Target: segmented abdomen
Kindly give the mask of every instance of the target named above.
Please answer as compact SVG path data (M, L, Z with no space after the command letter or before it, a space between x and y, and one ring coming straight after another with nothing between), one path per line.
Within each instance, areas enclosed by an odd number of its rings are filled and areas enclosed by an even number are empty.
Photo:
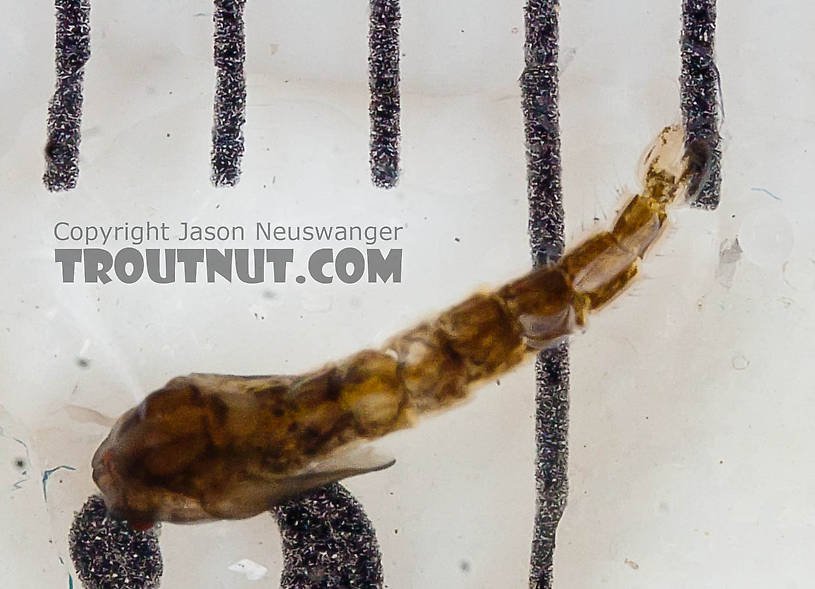
M661 133L646 160L643 191L626 204L611 230L596 235L571 250L558 263L535 270L493 292L474 295L435 318L395 337L379 350L367 350L315 372L299 377L242 377L223 375L194 375L175 379L121 419L97 454L94 470L113 493L127 487L125 481L138 482L146 489L163 488L187 497L229 494L230 483L295 472L311 462L356 439L371 439L410 425L417 416L451 406L465 397L474 383L494 378L518 364L531 352L553 344L585 324L588 313L604 305L625 288L636 274L638 263L665 226L667 205L703 186L708 161L700 145L684 151L682 129L672 126ZM135 494L127 499L135 509ZM149 505L139 509L149 513Z
M657 138L646 157L642 192L626 204L611 230L597 234L572 249L557 264L539 268L493 292L475 295L430 321L393 338L381 351L366 351L339 365L341 389L338 399L351 413L355 432L363 437L375 437L410 424L416 415L444 408L465 397L474 383L493 378L517 365L529 353L554 344L586 323L588 313L603 306L628 286L637 273L639 261L659 236L667 220L666 208L677 200L690 198L703 182L709 162L703 145L693 144L686 150L681 127L667 127Z

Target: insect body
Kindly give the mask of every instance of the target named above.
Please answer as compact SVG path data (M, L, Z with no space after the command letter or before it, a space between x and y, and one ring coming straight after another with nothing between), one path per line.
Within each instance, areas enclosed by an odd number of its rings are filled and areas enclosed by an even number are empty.
M643 190L626 204L611 230L587 239L553 265L541 267L495 291L475 295L433 319L393 338L378 350L365 350L343 361L302 376L241 376L198 374L176 378L122 416L93 457L93 476L112 514L140 527L158 521L184 522L251 517L298 493L342 478L387 467L390 463L360 452L355 442L373 439L413 424L418 416L445 408L463 399L476 384L510 370L535 351L555 343L585 325L587 316L625 289L636 274L639 261L664 228L669 204L692 197L704 183L709 157L702 143L684 147L682 128L670 127L663 130L646 156Z

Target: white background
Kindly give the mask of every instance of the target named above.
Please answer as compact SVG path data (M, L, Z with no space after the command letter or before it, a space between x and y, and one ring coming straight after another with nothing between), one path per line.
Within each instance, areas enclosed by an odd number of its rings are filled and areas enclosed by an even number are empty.
M211 61L211 2L93 2L91 62L87 65L79 189L51 195L41 185L47 104L54 87L52 3L2 0L0 154L2 221L0 236L0 404L0 581L14 588L65 587L68 582L66 536L73 514L93 490L88 461L107 430L72 418L64 408L77 404L114 417L175 375L198 371L258 374L300 372L370 345L487 285L498 285L529 266L524 148L518 79L523 68L522 2L404 2L402 32L402 181L394 191L376 191L368 181L367 15L365 2L250 2L246 11L248 100L244 173L237 189L214 189L208 183L214 73ZM632 290L599 315L572 344L570 499L558 536L555 570L558 588L749 587L808 587L815 508L811 426L815 411L812 358L815 219L809 174L815 127L811 26L815 11L805 3L747 1L720 5L716 46L725 104L722 206L715 212L681 211ZM387 583L390 588L512 588L526 585L534 508L533 372L530 365L480 390L470 404L386 439L379 445L398 458L392 469L346 482L376 523ZM638 157L661 126L678 121L680 1L575 2L561 8L561 112L564 190L570 243L611 220L625 190L636 190ZM404 281L398 285L226 285L62 285L54 258L53 224L62 219L81 225L159 222L403 225ZM281 562L278 533L268 515L250 521L164 528L160 539L165 561L164 587L277 587ZM269 567L269 576L253 583L226 567L245 557ZM736 264L720 264L720 244L738 236L744 253ZM11 437L23 439L31 452L27 480L12 463L25 452ZM41 472L63 464L78 468L53 474L43 501ZM306 256L314 247L299 244L294 255Z

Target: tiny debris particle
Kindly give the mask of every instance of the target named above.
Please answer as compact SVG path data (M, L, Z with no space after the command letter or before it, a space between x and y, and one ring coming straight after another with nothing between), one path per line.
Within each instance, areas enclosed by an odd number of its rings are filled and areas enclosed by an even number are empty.
M71 466L65 465L61 465L50 469L46 469L43 473L42 482L42 486L44 499L47 503L47 482L51 475L60 470L65 470L74 471L77 469ZM59 482L62 483L61 479Z
M267 575L268 571L266 567L255 562L249 559L243 559L230 565L227 569L230 571L243 574L249 581L254 581L262 579Z
M752 186L751 191L757 192L761 192L774 199L779 201L783 200L781 198L770 191L768 189L760 187L753 187Z
M731 363L732 367L736 370L740 371L744 370L749 367L750 361L742 354L737 354L732 358Z
M90 360L80 357L76 360L77 365L82 368L88 368L90 364Z
M470 571L471 567L470 563L466 560L462 560L460 563L460 567L462 571L466 573Z
M629 559L625 559L625 564L629 566L632 570L637 570L640 568L639 564Z

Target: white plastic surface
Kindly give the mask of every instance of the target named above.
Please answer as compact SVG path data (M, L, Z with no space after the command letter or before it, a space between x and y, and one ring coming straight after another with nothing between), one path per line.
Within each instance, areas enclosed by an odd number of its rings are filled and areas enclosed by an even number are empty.
M79 187L70 193L49 194L41 184L47 103L54 89L52 5L3 1L0 138L0 277L0 586L23 589L68 586L67 531L74 513L94 490L88 463L107 428L74 420L64 408L76 404L115 417L174 376L194 371L258 374L299 372L373 344L487 285L497 285L528 268L525 164L518 78L523 68L522 2L403 2L402 180L393 191L375 190L368 181L366 3L250 1L246 12L248 101L243 178L236 189L215 189L208 183L213 89L211 2L92 2L92 58L87 67ZM815 481L812 452L815 219L810 174L815 132L811 29L815 8L748 0L719 6L717 52L725 103L722 205L716 212L683 210L644 268L641 280L572 341L570 501L558 533L556 588L809 587L815 528ZM533 376L531 365L484 387L468 405L381 441L398 459L394 468L347 481L378 529L387 585L393 589L525 587L534 507ZM571 242L612 219L623 189L635 189L638 157L660 127L679 120L679 1L579 2L561 7L563 189ZM234 284L61 284L52 227L60 220L82 225L156 222L402 225L403 283L395 285ZM270 516L245 521L163 528L164 587L276 587L282 565L278 533ZM256 582L228 568L245 558L270 570ZM743 255L720 264L722 244L738 238ZM315 247L300 242L294 256L306 257ZM14 463L20 456L31 461L24 476ZM44 501L42 474L63 464L48 480Z

